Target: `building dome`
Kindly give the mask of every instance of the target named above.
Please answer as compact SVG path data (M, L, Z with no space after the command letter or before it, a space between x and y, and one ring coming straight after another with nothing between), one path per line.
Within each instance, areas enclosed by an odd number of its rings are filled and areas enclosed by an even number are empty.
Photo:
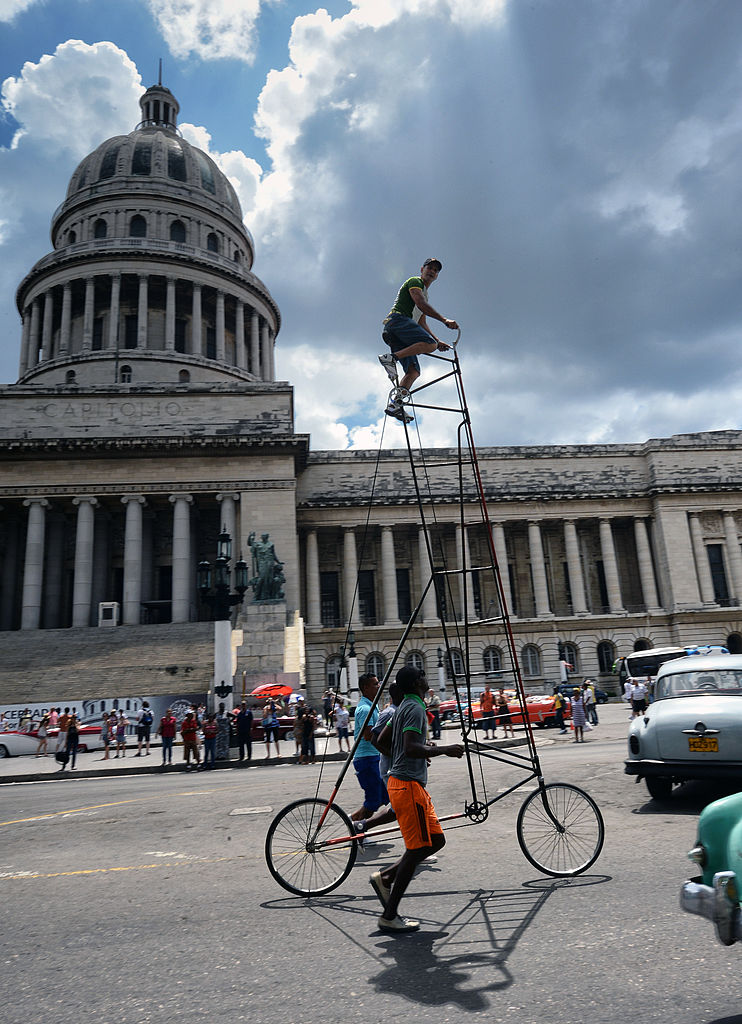
M280 323L279 309L261 281L252 273L254 242L243 222L239 200L228 179L208 155L182 138L177 127L179 105L170 90L158 83L140 97L142 120L131 133L107 139L79 163L71 178L65 199L52 216L51 231L53 251L37 263L18 288L17 302L24 326L19 382L62 385L215 382L228 378L273 381L273 346Z

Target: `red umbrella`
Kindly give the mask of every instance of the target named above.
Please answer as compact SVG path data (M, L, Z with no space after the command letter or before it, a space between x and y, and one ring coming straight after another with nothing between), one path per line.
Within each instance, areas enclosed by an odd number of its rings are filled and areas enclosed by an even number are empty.
M256 687L249 695L260 698L272 698L286 696L293 692L292 687L286 684L272 683L265 683Z

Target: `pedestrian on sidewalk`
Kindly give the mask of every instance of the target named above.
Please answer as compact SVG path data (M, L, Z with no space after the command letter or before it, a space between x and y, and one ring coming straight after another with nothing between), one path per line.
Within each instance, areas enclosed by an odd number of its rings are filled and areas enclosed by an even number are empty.
M148 756L150 752L150 740L151 728L153 721L153 713L148 701L144 700L142 706L137 715L137 730L138 748L136 756L141 756L143 743L146 744L145 751L145 756Z
M127 730L129 723L128 719L123 711L120 711L116 720L115 736L116 742L116 753L115 758L121 757L125 757L126 748Z
M109 719L108 713L104 711L101 715L101 743L104 750L104 756L100 760L105 760L109 759L110 753L110 743L111 737Z
M184 760L187 768L190 768L191 758L192 754L196 768L200 763L197 739L199 724L196 715L193 711L189 711L186 715L181 725L181 734L183 742L183 748Z
M157 732L162 741L162 767L164 768L166 764L172 764L172 756L174 740L176 735L177 721L172 712L172 708L167 708L165 714L161 719Z
M215 715L212 711L207 716L202 726L204 741L204 748L203 761L200 767L204 770L215 765L217 739L219 728Z
M239 754L239 761L244 760L246 750L247 753L247 761L251 760L252 754L252 739L253 713L248 707L246 701L242 701L240 709L237 714L235 720Z
M48 733L49 723L49 717L46 713L42 718L37 729L37 737L39 740L35 756L47 756Z

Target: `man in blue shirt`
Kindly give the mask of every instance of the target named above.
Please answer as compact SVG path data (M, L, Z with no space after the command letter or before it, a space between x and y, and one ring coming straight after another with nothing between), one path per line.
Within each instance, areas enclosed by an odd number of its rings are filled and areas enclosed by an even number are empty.
M380 758L379 751L367 739L362 739L355 750L353 763L359 782L364 794L364 801L362 806L350 816L355 821L367 818L381 806L388 803L387 793L380 775L379 762ZM361 736L366 725L373 729L377 722L379 714L378 708L371 709L379 687L378 678L371 674L365 674L359 678L359 686L361 697L356 708L354 718L354 735L356 739Z

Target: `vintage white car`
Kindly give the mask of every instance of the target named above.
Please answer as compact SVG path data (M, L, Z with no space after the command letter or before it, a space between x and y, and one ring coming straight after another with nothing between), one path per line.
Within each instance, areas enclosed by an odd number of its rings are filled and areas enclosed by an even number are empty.
M742 655L719 654L676 659L662 664L657 676L654 701L644 713L630 723L628 738L628 759L625 763L625 773L644 779L651 796L658 800L667 800L671 795L673 784L692 779L740 778L742 766Z
M40 740L35 729L29 731L13 730L0 733L0 758L35 754L38 748ZM81 725L79 732L79 742L78 751L82 753L88 750L102 749L100 725ZM48 736L47 751L52 756L56 750L58 729L51 729Z

